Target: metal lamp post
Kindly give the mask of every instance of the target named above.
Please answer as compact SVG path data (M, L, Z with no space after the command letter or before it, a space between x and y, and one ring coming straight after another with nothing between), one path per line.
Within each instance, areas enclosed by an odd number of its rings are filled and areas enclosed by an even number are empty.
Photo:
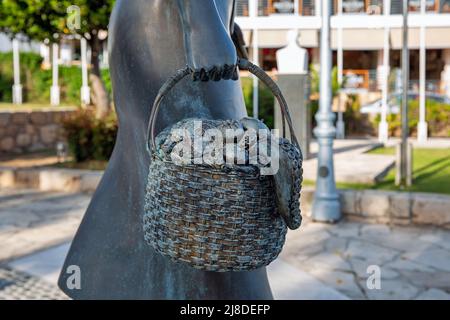
M259 81L257 77L253 75L253 117L257 119L259 118ZM259 37L258 29L254 27L253 32L252 40L253 62L254 64L259 65ZM250 0L249 5L249 12L250 16L254 19L258 16L258 0Z
M420 91L419 120L417 128L418 134L418 141L422 143L426 142L428 136L427 134L428 128L426 120L426 90L425 86L426 78L426 33L425 26L422 24L420 27ZM426 13L426 0L421 0L421 17L424 18Z
M343 118L343 113L342 106L343 102L341 91L343 83L343 29L340 24L337 31L338 45L337 56L338 82L340 90L338 100L338 119L336 125L336 139L345 139L345 124ZM339 17L342 17L343 9L343 0L338 0L338 13Z
M403 37L402 60L402 97L401 120L402 131L401 135L400 168L400 185L405 188L408 184L407 180L408 164L408 155L407 157L408 149L408 137L409 133L408 122L408 100L409 78L409 61L408 38L408 20L409 0L403 0Z
M318 160L318 168L316 184L316 189L312 211L312 217L314 221L331 222L336 222L341 218L341 214L339 198L336 188L334 176L333 151L333 141L336 131L333 123L335 116L331 109L332 103L332 87L331 78L332 56L330 41L331 0L323 0L321 9L322 23L320 38L320 91L319 110L315 116L318 124L314 131L316 137L319 145Z
M389 137L388 130L387 116L388 110L389 78L390 68L389 55L390 45L389 41L390 35L390 29L387 24L384 28L384 40L383 53L382 92L382 98L381 119L378 130L379 132L379 141L383 143L387 142ZM387 18L389 17L390 13L391 0L384 0L383 5L384 17Z

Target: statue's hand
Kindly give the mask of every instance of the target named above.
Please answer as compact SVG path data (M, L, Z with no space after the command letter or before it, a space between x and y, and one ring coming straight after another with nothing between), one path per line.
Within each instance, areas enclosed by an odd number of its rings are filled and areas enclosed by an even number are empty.
M222 79L227 80L231 79L236 81L238 78L238 70L236 64L225 64L216 66L208 67L202 67L198 69L193 70L192 77L194 81L218 81Z
M230 34L230 26L222 21L230 21L225 15L230 14L217 7L215 1L182 0L178 0L180 15L182 21L184 34L184 42L187 64L191 68L194 81L217 81L221 80L238 79L237 56L237 51Z

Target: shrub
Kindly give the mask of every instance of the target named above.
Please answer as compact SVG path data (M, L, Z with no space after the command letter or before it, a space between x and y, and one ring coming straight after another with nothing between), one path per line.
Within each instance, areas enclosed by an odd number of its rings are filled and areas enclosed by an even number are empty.
M274 97L270 90L265 85L260 83L259 88L258 86L259 98L258 104L259 110L259 118L270 128L274 128ZM246 77L241 78L243 94L247 110L247 112L251 117L253 114L253 82L252 78Z
M40 66L42 62L42 58L38 54L32 53L20 53L20 57L21 65L20 69L21 73L21 82L23 86L23 94L25 101L27 101L31 92L33 92L33 87L35 82L32 75L40 71ZM13 65L13 55L11 51L6 53L0 53L0 101L8 102L12 101L12 87L14 82Z
M450 105L448 104L438 102L434 100L426 100L426 119L428 123L429 136L450 136L450 131L449 127L450 119ZM411 136L417 134L417 126L419 119L419 100L410 100L408 103L408 125ZM401 132L401 114L388 114L387 119L389 126L389 134L393 136L400 136ZM373 125L376 129L381 119L379 114L373 121Z
M114 113L106 119L99 120L95 118L95 112L92 110L88 110L80 109L68 119L63 121L63 126L70 151L76 162L81 162L89 160L109 160L113 150L118 130L116 117Z
M41 70L42 57L35 53L20 53L21 67L21 81L24 87L23 94L24 102L41 103L48 103L50 100L50 90L52 83L52 70ZM80 105L80 91L82 83L81 69L77 66L59 66L59 84L61 92L61 104L72 105ZM12 102L13 71L13 57L11 52L6 53L0 53L0 102ZM108 69L103 69L102 76L107 90L111 95L111 83Z
M373 134L374 132L373 128L371 124L367 115L360 112L361 103L360 105L359 95L348 95L346 102L346 109L344 113L345 124L345 128L346 134L351 135L360 135Z

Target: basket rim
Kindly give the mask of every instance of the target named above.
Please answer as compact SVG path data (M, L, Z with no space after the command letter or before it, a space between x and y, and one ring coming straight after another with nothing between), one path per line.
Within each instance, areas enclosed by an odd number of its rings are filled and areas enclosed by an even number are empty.
M260 168L255 165L250 164L246 165L235 164L234 163L232 167L224 165L220 167L215 166L202 163L200 164L178 164L173 162L173 161L162 158L155 152L152 152L152 157L150 166L152 162L156 161L176 167L182 168L193 169L191 170L199 169L203 169L203 171L211 171L216 173L233 174L237 174L241 175L244 174L257 177L261 176L260 173Z

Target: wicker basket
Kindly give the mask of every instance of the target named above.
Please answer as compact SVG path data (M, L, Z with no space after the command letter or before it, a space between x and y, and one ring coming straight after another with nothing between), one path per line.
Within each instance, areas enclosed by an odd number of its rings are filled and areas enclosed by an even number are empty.
M199 165L179 165L157 157L155 153L155 128L156 117L162 100L175 84L191 72L186 68L179 71L163 85L155 101L150 118L148 146L152 153L152 160L150 164L145 200L144 227L145 239L156 251L177 261L184 262L197 269L219 272L252 270L270 264L279 254L284 244L287 230L286 224L277 212L273 177L234 170L225 170ZM284 119L283 124L283 136L285 136L285 122L288 123L292 143L298 147L286 103L275 83L260 69L246 60L239 60L239 68L248 70L260 78L272 91L279 102Z

